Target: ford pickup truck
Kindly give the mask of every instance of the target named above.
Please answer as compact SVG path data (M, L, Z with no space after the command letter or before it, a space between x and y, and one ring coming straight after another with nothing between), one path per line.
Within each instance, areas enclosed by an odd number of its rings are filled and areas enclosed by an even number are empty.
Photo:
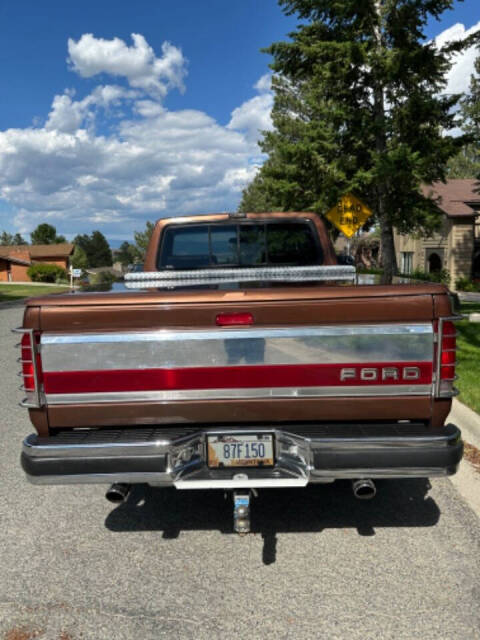
M353 284L354 266L339 265L321 217L311 213L272 213L264 214L221 214L158 220L149 244L143 272L126 274L126 291L103 293L76 293L34 298L26 302L20 345L25 405L36 432L25 439L20 460L28 479L34 484L110 483L107 498L122 502L135 482L183 490L218 489L232 492L235 531L249 531L250 496L262 488L297 487L349 478L357 498L373 498L377 478L427 477L454 474L464 450L458 427L445 423L455 391L455 313L448 289L440 284L361 286Z

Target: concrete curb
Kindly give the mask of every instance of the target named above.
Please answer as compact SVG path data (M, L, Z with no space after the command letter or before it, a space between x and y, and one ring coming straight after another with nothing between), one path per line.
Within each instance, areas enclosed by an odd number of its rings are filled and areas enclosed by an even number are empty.
M480 415L456 399L453 399L452 410L447 418L447 422L451 422L457 425L461 429L464 440L480 449Z

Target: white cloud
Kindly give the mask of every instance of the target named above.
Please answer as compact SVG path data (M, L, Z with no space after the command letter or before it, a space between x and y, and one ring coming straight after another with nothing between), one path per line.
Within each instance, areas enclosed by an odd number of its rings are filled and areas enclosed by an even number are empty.
M245 102L233 111L230 122L227 126L230 129L243 131L249 140L254 141L259 140L260 132L272 129L271 112L273 104L273 95L271 91L271 74L264 74L254 86L260 94Z
M162 43L162 57L156 57L154 51L141 34L132 34L133 46L128 46L123 40L116 38L109 40L97 38L92 34L85 34L77 41L68 39L69 62L73 70L83 77L88 78L103 73L126 78L131 87L140 89L155 96L162 97L172 88L184 89L183 81L186 73L186 61L180 49L167 42Z
M207 114L196 109L170 111L161 104L166 92L179 84L182 77L183 59L178 49L168 44L162 47L163 55L158 59L142 36L134 36L134 47L127 47L119 38L107 42L86 34L75 43L69 40L70 61L76 71L86 78L101 73L126 77L131 88L110 84L100 84L85 97L77 99L74 92L69 90L53 98L52 107L43 124L23 129L0 130L0 197L17 211L15 223L19 231L27 233L44 220L56 225L59 232L70 236L100 227L110 238L131 238L133 230L142 228L146 220L168 215L178 215L236 209L243 187L252 179L262 160L257 144L258 130L270 127L269 114L272 100L269 75L262 77L256 85L257 95L233 111L229 125L223 126Z
M447 85L445 89L445 93L463 93L469 91L470 81L471 76L474 72L474 62L479 53L477 47L472 47L454 56L453 65L447 75ZM467 30L463 24L458 23L440 33L434 40L438 47L443 47L446 43L460 40L471 35L480 29L480 22L477 23Z
M88 124L93 125L98 108L108 110L114 107L119 107L123 100L133 99L137 94L133 91L129 91L114 85L96 86L93 92L80 101L73 101L74 91L66 90L63 94L54 96L51 109L44 127L48 130L54 130L66 133L73 133L83 125Z

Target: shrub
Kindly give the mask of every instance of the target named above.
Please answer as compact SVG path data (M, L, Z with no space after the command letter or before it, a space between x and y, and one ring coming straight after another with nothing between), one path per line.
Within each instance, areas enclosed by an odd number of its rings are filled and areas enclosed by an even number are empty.
M27 274L33 282L41 282L54 283L58 281L68 281L67 272L62 268L56 265L52 264L37 263L30 266L27 271Z
M461 291L472 292L480 292L480 285L474 282L468 278L464 277L456 280L455 285L457 290Z
M370 274L379 275L383 274L383 269L378 267L368 267L368 268L362 265L357 267L357 273L362 274Z
M420 269L415 269L409 274L400 274L404 277L421 280L433 282L437 282L449 285L450 281L450 275L447 269L443 269L440 271L436 271L427 273Z
M89 279L91 285L96 285L111 284L116 281L116 276L112 272L106 271L102 271L91 275Z

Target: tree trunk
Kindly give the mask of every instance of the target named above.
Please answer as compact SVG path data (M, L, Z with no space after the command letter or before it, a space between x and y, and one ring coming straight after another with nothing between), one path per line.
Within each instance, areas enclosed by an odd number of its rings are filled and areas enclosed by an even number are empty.
M383 264L383 272L381 278L381 284L391 284L394 276L397 274L397 267L394 240L393 228L387 216L380 216L381 236L381 245Z
M388 205L387 201L388 187L388 178L377 178L377 213L381 229L381 251L383 263L383 273L381 279L381 284L391 284L393 277L397 272L396 258L393 233L393 228L388 215ZM384 88L382 82L382 76L373 69L373 106L375 126L375 144L378 157L386 154L387 149L386 126ZM374 36L376 41L377 53L380 59L384 50L384 44L382 38L382 0L376 0L375 5L377 21L374 27Z

